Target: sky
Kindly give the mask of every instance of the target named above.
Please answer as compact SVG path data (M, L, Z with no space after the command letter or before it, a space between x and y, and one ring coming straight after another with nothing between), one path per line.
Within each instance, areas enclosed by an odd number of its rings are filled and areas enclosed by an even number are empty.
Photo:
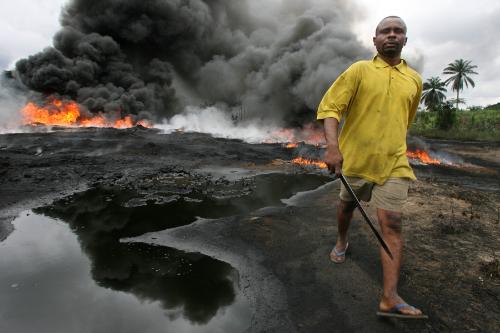
M476 0L472 1L456 0L421 0L417 1L403 0L398 1L388 0L357 0L360 6L366 10L364 16L359 19L355 27L362 41L372 46L373 29L381 18L390 15L398 15L404 19L408 28L407 36L408 40L407 45L403 51L403 56L413 57L418 56L423 57L423 66L420 70L424 81L433 76L438 76L444 79L448 76L442 74L443 69L450 63L457 59L471 60L473 64L479 67L475 70L479 74L472 76L477 86L472 89L465 89L459 96L464 97L468 106L477 105L483 106L500 102L500 25L500 2L492 0ZM452 98L456 95L449 89L447 97Z
M471 60L477 67L478 75L472 76L477 86L472 89L465 89L461 94L468 106L477 105L483 106L500 102L500 26L500 2L489 0L466 1L462 0L421 0L417 1L403 0L349 0L357 5L358 15L351 25L360 41L375 50L372 45L372 39L375 27L381 18L390 15L399 15L406 21L408 28L408 42L402 55L419 68L424 81L433 76L447 77L441 73L445 66L457 59ZM14 2L0 1L0 69L12 69L17 60L38 52L52 43L52 37L59 28L59 17L61 8L67 0L18 0ZM448 97L452 98L456 95L449 90Z

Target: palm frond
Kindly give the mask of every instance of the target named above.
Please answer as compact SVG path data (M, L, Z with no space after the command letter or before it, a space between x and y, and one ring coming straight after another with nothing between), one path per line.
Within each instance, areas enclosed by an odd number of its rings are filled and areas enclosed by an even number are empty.
M470 87L475 87L475 82L469 77L465 77L465 82L467 86L467 82L468 83L472 86Z

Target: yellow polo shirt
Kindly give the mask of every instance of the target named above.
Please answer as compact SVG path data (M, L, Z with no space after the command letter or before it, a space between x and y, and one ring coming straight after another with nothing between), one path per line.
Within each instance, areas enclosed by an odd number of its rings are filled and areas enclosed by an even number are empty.
M342 171L347 176L360 177L378 184L382 184L390 177L416 179L406 157L406 140L407 130L415 116L422 92L422 81L420 75L403 60L397 65L392 67L376 55L372 60L360 61L355 63L339 76L323 97L317 112L317 119L335 118L340 122L344 117L344 123L339 134L339 146L344 159Z

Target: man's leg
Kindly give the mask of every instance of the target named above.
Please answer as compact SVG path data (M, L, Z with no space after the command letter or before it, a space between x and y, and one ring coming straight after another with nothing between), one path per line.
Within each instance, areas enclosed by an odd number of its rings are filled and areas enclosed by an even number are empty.
M338 262L343 262L344 258L341 256L337 256L335 252L340 253L344 252L347 246L347 234L352 218L353 212L356 206L355 201L344 201L340 198L337 208L337 214L338 232L337 239L335 247L335 251L332 251L331 256L331 260Z
M397 291L398 284L402 259L403 242L402 235L402 213L391 211L378 208L377 211L378 219L381 229L383 237L393 255L394 259L392 261L380 246L381 259L383 268L383 295L379 307L381 311L387 311L397 305L405 302L399 295ZM422 313L420 310L412 307L401 307L400 312L407 314L418 315Z
M341 183L341 189L339 195L339 201L336 212L338 227L338 234L336 244L330 255L330 259L336 263L341 263L345 261L345 251L348 245L347 236L348 231L352 218L354 209L356 208L356 204L346 188ZM361 178L353 177L347 177L347 180L360 200L369 201L371 196L371 192L373 187L373 183L368 182Z

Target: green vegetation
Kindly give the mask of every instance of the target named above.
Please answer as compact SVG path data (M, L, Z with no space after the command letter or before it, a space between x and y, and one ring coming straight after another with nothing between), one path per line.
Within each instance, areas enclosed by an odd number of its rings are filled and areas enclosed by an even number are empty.
M449 130L456 124L457 114L456 110L454 110L451 102L447 102L440 105L439 105L437 109L436 124L438 129L443 130Z
M455 118L452 126L447 129L440 128L439 123L443 117L439 112L418 112L415 120L410 130L410 134L434 138L466 140L500 141L500 105L497 104L497 108L488 108L492 106L481 109L474 108L470 110L456 112L452 108L451 110Z
M451 63L444 69L443 74L450 75L444 82L438 77L432 77L423 84L423 92L421 100L428 112L421 110L417 114L416 118L410 129L410 134L436 138L466 140L477 140L500 141L500 102L484 108L480 106L472 106L460 112L458 105L465 104L464 98L460 98L460 92L466 87L475 87L475 83L470 76L475 74L476 65L472 65L470 60L458 59ZM452 91L456 91L456 98L446 100L446 85L451 85Z
M495 110L500 111L500 102L492 105L490 105L485 107L484 110Z

